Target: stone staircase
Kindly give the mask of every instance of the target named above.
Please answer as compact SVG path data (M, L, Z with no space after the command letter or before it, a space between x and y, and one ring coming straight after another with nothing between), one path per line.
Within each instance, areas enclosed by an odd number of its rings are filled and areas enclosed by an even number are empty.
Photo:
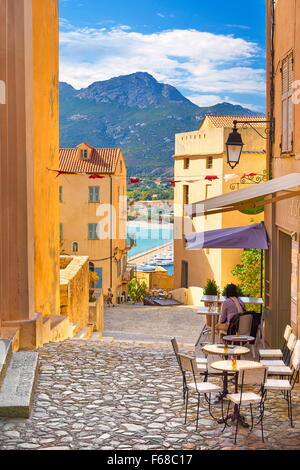
M11 339L0 339L0 417L6 417L29 418L33 399L34 388L38 367L38 353L34 351L14 352L14 341Z
M33 400L35 383L38 371L38 352L34 351L19 351L20 347L20 329L16 327L0 327L0 417L29 418ZM78 323L71 323L67 315L53 315L42 319L41 344L46 344L52 342L60 342L68 339L81 340L86 340L96 335L100 338L102 333L94 333L95 325L92 323L82 328Z

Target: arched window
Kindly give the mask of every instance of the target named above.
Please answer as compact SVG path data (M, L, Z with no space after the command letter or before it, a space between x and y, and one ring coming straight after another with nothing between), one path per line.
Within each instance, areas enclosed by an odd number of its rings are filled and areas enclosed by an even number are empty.
M78 253L79 249L79 244L77 242L73 242L72 245L72 249L73 253Z
M91 271L95 271L95 267L94 263L90 262L89 263L89 270Z

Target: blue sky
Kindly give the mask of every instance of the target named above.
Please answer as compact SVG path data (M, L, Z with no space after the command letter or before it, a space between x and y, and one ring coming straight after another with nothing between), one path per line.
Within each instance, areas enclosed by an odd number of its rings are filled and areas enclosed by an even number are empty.
M253 0L249 2L218 0L211 2L204 0L60 0L61 58L60 79L78 88L87 86L93 82L140 71L151 73L158 80L175 86L187 97L200 106L212 105L224 101L241 104L255 110L263 112L265 107L265 0Z

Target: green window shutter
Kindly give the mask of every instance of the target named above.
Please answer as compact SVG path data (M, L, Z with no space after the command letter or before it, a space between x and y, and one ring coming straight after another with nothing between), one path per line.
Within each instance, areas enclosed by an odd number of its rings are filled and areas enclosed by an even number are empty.
M91 186L93 187L89 187L89 202L99 202L100 200L99 195L100 197L100 188L97 186Z
M59 201L62 202L64 201L62 201L63 195L63 188L61 185L59 188Z
M91 240L95 240L99 239L97 235L97 224L89 224L88 227L88 238Z
M62 241L63 237L63 225L64 224L60 223L60 241Z

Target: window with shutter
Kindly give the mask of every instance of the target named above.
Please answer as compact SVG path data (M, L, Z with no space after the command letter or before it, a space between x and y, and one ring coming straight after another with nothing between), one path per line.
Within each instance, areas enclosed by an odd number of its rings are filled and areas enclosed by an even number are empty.
M189 187L188 185L184 185L183 188L183 203L184 205L188 205L189 203Z
M97 233L97 224L88 224L88 239L91 240L97 240L99 239Z
M281 72L282 74L282 137L281 150L283 153L292 151L293 143L293 136L294 114L293 103L292 99L293 91L292 84L294 79L293 66L293 53L290 53L282 62Z
M93 203L94 202L100 202L100 190L99 186L91 186L93 187L89 187L89 202Z

